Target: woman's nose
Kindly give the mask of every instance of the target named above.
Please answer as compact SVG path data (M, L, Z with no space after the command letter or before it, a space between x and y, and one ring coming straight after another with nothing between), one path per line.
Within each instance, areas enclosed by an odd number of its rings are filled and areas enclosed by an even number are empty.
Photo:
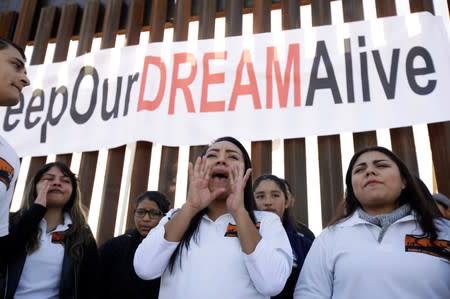
M367 167L366 172L366 176L369 176L370 174L375 175L375 171L373 167Z
M272 199L270 197L266 197L264 201L264 205L267 206L271 206L272 204Z
M60 186L62 184L60 180L56 179L55 179L51 181L51 185L56 185Z
M226 161L224 155L220 155L220 153L217 157L216 165L217 164L226 164Z

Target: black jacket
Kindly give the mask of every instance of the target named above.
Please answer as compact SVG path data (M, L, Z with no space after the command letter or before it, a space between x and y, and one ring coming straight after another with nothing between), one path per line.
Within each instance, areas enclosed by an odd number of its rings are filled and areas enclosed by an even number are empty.
M109 240L105 244L100 247L100 290L101 298L118 298L137 299L145 298L149 299L158 298L160 283L160 279L148 280L142 280L136 274L133 265L134 254L138 246L141 242L140 236L137 230L133 229L124 234Z
M59 299L82 299L97 298L97 287L98 277L97 273L98 261L98 254L96 242L89 229L87 229L92 238L84 245L84 254L81 260L76 259L70 256L67 251L71 244L70 238L65 238L62 240L65 249L59 291L60 289ZM17 223L11 226L10 231L6 265L2 272L0 286L0 293L2 298L13 298L19 282L26 258L25 244L34 231L45 214L46 208L40 205L34 204L29 210L24 213Z

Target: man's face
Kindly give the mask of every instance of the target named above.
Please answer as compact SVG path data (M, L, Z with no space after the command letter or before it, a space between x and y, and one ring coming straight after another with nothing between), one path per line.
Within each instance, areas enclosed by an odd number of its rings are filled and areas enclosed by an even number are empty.
M20 95L22 88L30 84L26 73L25 62L18 50L10 46L6 48L0 49L0 106L12 106L17 104L20 98Z

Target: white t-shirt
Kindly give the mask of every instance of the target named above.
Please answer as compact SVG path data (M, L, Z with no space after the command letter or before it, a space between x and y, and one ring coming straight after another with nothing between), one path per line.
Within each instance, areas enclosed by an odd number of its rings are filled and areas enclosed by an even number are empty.
M381 243L377 241L381 228L362 219L355 212L351 217L324 230L315 240L308 254L298 279L294 299L342 299L355 298L374 299L397 298L420 299L428 298L439 299L450 299L450 262L448 255L450 236L450 221L439 218L434 221L438 230L438 239L443 247L440 255L434 255L435 247L427 247L428 238L421 238L423 232L415 219L414 215L408 215L391 224L385 233ZM416 249L418 244L425 244L421 249Z
M4 138L0 136L0 237L6 236L9 232L9 215L10 205L13 195L14 189L17 179L20 167L20 161L18 156L16 152L8 143Z
M152 230L139 246L135 254L134 265L137 274L144 279L150 279L162 275L159 299L183 299L187 298L206 299L246 299L250 298L255 299L269 298L282 290L289 275L292 267L292 251L285 231L278 216L273 213L255 211L256 220L260 223L259 231L262 237L255 250L249 256L243 252L238 238L233 232L234 218L229 214L224 214L214 221L204 215L199 226L197 243L192 237L189 250L183 249L181 268L177 262L172 273L166 268L170 257L177 246L178 242L169 242L164 239L164 225L168 220L167 216L163 218L157 227Z

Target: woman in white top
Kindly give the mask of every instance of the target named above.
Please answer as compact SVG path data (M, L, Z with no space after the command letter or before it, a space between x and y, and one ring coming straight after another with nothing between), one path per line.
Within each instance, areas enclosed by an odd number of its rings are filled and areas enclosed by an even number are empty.
M389 150L382 147L370 147L361 150L354 155L350 162L346 176L346 193L343 208L332 223L316 238L303 266L296 288L295 298L300 299L332 298L336 299L363 298L367 299L392 298L424 299L422 298L445 299L450 298L450 221L436 216L432 200L428 199L415 179L401 160Z
M0 297L20 299L25 298L65 298L78 299L97 298L97 274L98 254L95 240L86 221L86 217L81 202L78 180L73 172L64 164L60 162L52 162L39 169L28 185L20 210L11 216L10 242L8 247L7 266L4 281L0 281Z
M170 211L148 235L139 246L135 254L134 265L136 273L143 279L153 279L162 275L159 299L194 298L225 298L269 298L282 290L291 270L292 264L292 251L286 234L279 218L273 213L256 211L252 192L251 175L251 163L248 155L242 144L232 137L222 137L213 142L208 148L204 156L197 158L195 164L189 163L189 189L186 203L178 211Z

